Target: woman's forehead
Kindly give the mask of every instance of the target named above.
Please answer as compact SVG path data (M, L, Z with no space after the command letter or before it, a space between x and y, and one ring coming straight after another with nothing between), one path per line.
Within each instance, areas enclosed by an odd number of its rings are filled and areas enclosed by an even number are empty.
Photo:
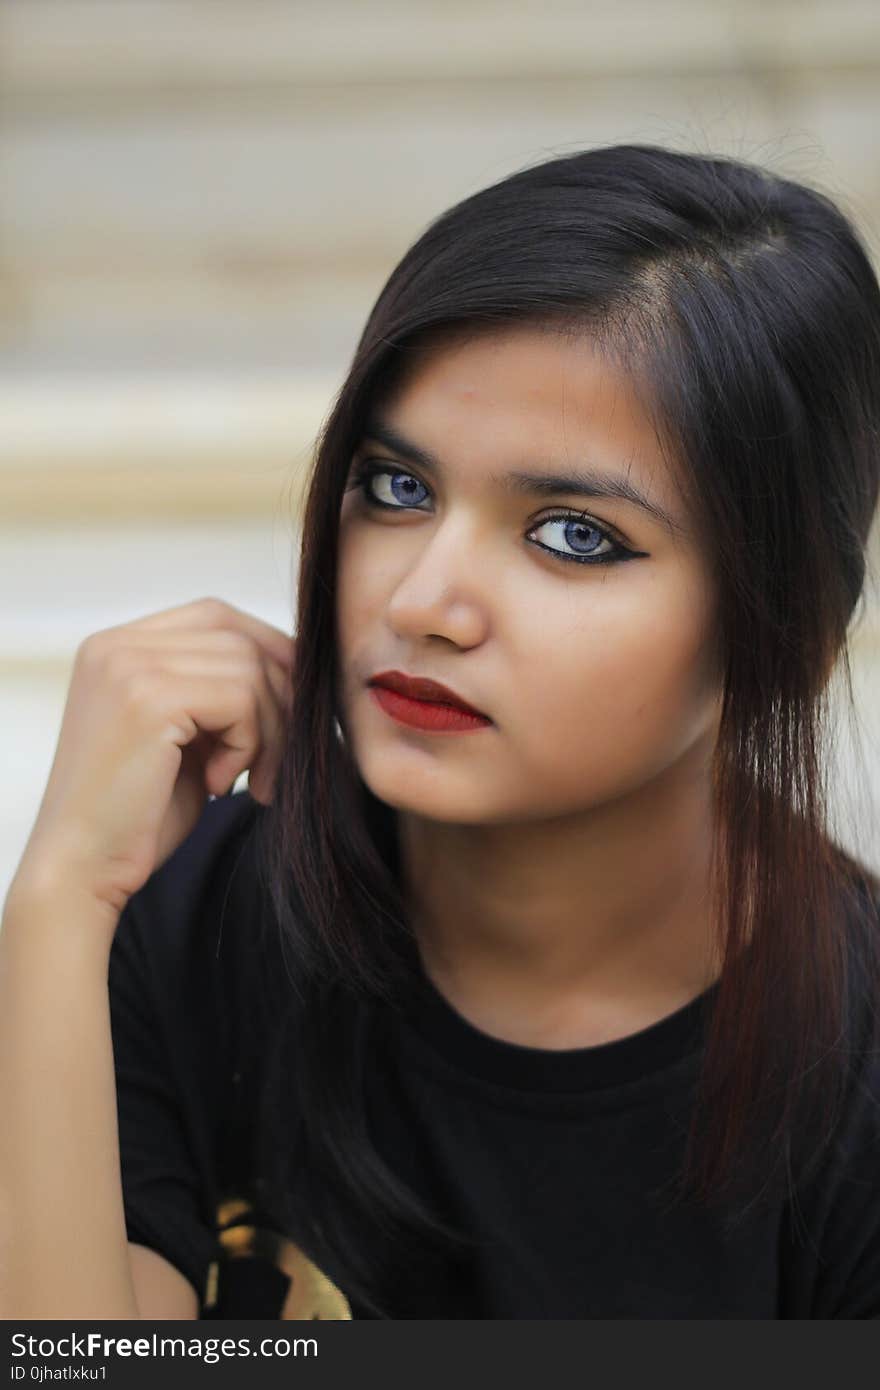
M585 333L578 336L533 325L449 330L420 345L397 362L384 390L378 391L376 405L368 415L422 423L426 430L441 422L447 428L453 413L479 433L481 426L491 438L508 429L514 434L525 427L546 438L580 432L597 439L605 433L617 439L624 451L633 452L636 443L648 458L657 452L656 432L636 379Z
M678 478L645 407L639 386L621 365L605 354L589 339L526 325L441 334L406 359L391 388L378 395L364 422L363 441L373 440L438 473L466 464L469 475L476 469L505 486L514 472L562 477L587 476L600 481L618 481L624 497L628 489L673 530L684 534L690 525Z

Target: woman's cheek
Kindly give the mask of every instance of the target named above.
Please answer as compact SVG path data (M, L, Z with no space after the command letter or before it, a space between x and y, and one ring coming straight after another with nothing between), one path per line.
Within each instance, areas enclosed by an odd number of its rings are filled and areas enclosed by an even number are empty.
M585 775L595 782L607 783L644 765L662 764L692 727L703 695L700 637L686 623L672 624L657 610L637 617L618 615L617 621L605 623L602 630L569 632L566 638L547 645L546 639L532 659L530 677L512 703L517 724L523 715L522 733L529 761L536 771L539 764L560 782L579 782Z
M369 632L368 621L376 606L375 590L379 588L380 574L378 566L371 563L366 539L360 529L351 523L340 530L339 556L337 571L337 609L339 637L343 652L348 652L352 641L360 634Z

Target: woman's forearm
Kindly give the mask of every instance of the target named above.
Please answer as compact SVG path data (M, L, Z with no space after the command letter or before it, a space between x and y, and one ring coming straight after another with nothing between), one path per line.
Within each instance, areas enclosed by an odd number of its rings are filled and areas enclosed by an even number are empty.
M139 1317L131 1273L123 1208L114 1069L107 976L113 929L97 904L73 893L13 888L0 927L0 1317L11 1319L134 1319Z

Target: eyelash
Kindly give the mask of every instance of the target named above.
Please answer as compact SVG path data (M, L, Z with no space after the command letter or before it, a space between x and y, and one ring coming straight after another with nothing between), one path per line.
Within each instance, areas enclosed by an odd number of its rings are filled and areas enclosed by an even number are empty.
M637 557L636 553L623 546L607 528L599 525L588 514L579 512L563 512L542 518L532 529L536 529L553 521L573 521L586 523L613 546L613 550L597 556L578 556L564 553L537 541L531 542L545 552L564 562L594 565L614 563ZM394 512L419 511L420 507L395 506L381 501L369 492L367 485L373 477L381 475L417 477L407 470L365 460L355 465L348 490L359 489L366 504L374 508Z

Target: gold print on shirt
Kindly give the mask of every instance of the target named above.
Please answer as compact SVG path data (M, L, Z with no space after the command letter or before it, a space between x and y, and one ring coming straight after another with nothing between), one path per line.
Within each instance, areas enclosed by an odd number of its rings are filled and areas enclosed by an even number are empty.
M217 1210L218 1237L226 1259L256 1257L271 1261L289 1278L290 1284L280 1315L281 1320L350 1320L352 1316L350 1306L344 1294L328 1277L296 1244L268 1228L246 1223L245 1219L251 1212L250 1204L243 1199L231 1198L220 1203ZM214 1261L209 1268L205 1297L205 1308L209 1309L216 1304L218 1297L220 1270L218 1261Z

